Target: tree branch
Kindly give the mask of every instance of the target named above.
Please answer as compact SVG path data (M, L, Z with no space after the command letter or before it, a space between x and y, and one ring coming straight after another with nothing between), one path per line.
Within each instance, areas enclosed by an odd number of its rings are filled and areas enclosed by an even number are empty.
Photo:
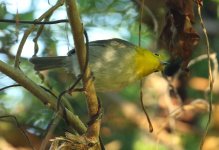
M9 65L0 60L0 71L5 74L9 77L16 81L18 83L29 91L35 96L41 100L44 104L56 111L56 101L57 101L52 95L48 94L45 90L41 88L31 80L27 77L25 75L20 69L12 67ZM70 111L68 109L64 108L66 113L65 114L61 111L58 112L58 114L62 116L67 118L67 120L77 132L81 134L85 133L87 129L86 128L82 121L74 114Z
M90 79L91 75L91 72L89 66L86 66L86 57L87 55L85 46L84 42L83 31L84 33L83 28L77 8L75 0L66 0L66 6L68 15L68 19L71 27L75 45L76 50L76 54L77 54L80 66L81 71L82 73L83 71L83 77L82 79L84 87L86 91L85 92L87 99L88 110L90 118L91 120L92 118L92 117L97 115L99 111L99 106L98 101L93 83L94 82ZM95 119L93 123L89 125L87 132L87 136L89 139L95 143L99 141L99 140L100 120ZM84 70L85 66L86 68L85 73Z

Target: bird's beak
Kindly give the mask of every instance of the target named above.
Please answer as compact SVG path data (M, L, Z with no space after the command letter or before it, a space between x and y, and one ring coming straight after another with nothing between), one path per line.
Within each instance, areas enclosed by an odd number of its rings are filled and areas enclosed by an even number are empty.
M170 63L162 61L161 60L161 64L165 66L170 64Z
M160 65L161 64L159 68L160 68L161 71L163 71L168 64L169 66L169 63L164 61L160 61Z

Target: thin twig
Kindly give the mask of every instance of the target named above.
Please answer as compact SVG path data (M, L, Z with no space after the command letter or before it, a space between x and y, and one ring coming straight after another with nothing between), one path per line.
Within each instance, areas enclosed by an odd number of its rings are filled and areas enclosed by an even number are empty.
M13 87L22 86L19 84L15 84L7 86L6 86L0 89L0 92L6 89Z
M15 20L16 18L15 22L16 21L15 25L16 24L15 32L16 36L17 39L16 39L18 42L19 30L19 23L18 25L19 18L18 9L16 9L16 13Z
M51 21L43 21L43 22L35 20L36 21L21 20L16 21L18 20L3 19L0 19L0 22L3 23L11 23L26 24L41 25L48 25L55 24L64 23L68 23L68 20L67 19L63 19Z
M81 81L82 77L80 76L73 84L69 89L65 90L59 94L58 98L56 99L58 99L57 102L57 111L59 111L60 106L62 98L63 95L64 97L64 94L74 91L72 90L77 86L80 81Z
M147 119L149 126L149 132L153 132L153 126L151 122L150 118L145 107L144 108L143 95L143 90L142 92L143 88L143 78L140 82L140 88L141 86L140 95L140 100L141 106ZM141 7L140 12L139 28L139 48L141 45L141 28L143 13L144 4L144 0L140 1L142 2L139 2Z
M1 91L5 90L9 88L21 86L20 84L14 84L12 85L6 86L0 89L0 91ZM45 90L45 91L49 93L56 98L58 97L48 89L42 86L40 86L41 88Z
M9 88L21 86L20 84L14 84L12 85L6 86L0 89L0 92ZM40 85L39 86L47 92L49 93L56 98L58 98L52 91ZM64 102L66 103L64 103L67 108L71 111L73 112L73 109L66 99L64 99ZM58 107L58 104L57 105Z
M148 14L151 18L153 22L154 26L154 30L153 28L155 34L156 40L158 37L158 32L159 34L158 29L159 25L158 27L158 22L154 14L147 5L143 5L143 9L147 12L145 13ZM141 2L140 0L139 0L136 1L140 6Z
M34 44L34 55L32 56L36 56L38 52L39 47L38 46L38 39L40 36L44 28L44 25L40 25L39 29L38 30L36 35L33 40ZM44 22L48 21L52 14L51 12L51 14L46 17L45 16Z
M213 64L213 69L212 74L214 79L217 79L218 73L218 65L217 54L215 53L211 53L210 55L210 59ZM193 59L189 62L188 67L190 67L196 63L205 59L208 59L208 55L206 54L202 54L204 55L201 55ZM208 87L205 91L205 95L207 95L208 91L209 93L210 88Z
M202 138L200 146L200 149L202 149L204 142L205 139L207 135L209 128L210 122L211 124L212 114L212 103L213 95L212 91L213 93L213 88L214 78L212 74L212 70L210 56L210 48L209 41L206 29L202 18L201 11L202 4L198 3L197 2L198 10L198 14L200 21L205 38L206 45L207 49L206 48L208 59L208 65L209 81L209 85L210 91L209 91L210 96L208 100L209 100L209 113L208 120L206 126L205 132Z
M141 46L141 34L142 24L143 12L144 0L140 1L142 2L138 2L140 3L140 13L139 26L139 43L138 44L140 48Z
M32 25L29 29L26 30L19 45L15 59L15 62L14 67L18 68L19 67L20 59L21 54L25 43L30 33L34 30L35 26L36 25ZM64 1L65 0L58 0L56 4L43 14L36 20L36 22L40 22L45 18L48 16L49 16L58 8L63 5Z
M42 81L42 83L44 83L48 88L45 87L40 85L38 85L53 96L58 99L58 96L55 96L59 94L58 93L56 90L52 90L52 86L47 82L45 82L44 77L41 73L40 75L40 72L37 72L37 74ZM64 98L60 97L63 99L64 105L69 111L74 112L74 110L66 97L62 97Z
M45 90L45 91L49 93L56 98L58 97L50 90L42 86L40 86L41 88Z
M188 64L188 68L200 61L205 60L203 59L208 59L208 55L206 54L202 54L204 55L201 55L191 60ZM210 55L210 59L212 59L212 61L215 59L216 55L216 53L211 53Z

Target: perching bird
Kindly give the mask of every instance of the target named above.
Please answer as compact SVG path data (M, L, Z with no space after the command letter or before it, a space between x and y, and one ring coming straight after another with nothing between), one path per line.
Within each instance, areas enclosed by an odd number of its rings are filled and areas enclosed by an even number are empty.
M135 81L139 80L152 73L159 71L163 71L165 64L161 59L159 55L155 54L148 50L134 45L124 40L118 39L111 39L107 40L101 40L89 42L89 65L95 78L94 82L96 90L101 92L110 91L114 91L122 88ZM72 74L76 77L81 74L76 54L73 49L72 51L69 51L68 56L46 57L31 57L30 62L34 64L34 69L38 71L44 70L61 67L67 68Z

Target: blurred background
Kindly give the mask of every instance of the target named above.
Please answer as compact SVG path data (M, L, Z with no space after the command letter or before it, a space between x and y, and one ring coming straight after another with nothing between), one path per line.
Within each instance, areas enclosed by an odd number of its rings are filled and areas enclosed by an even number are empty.
M194 27L200 37L200 41L193 51L191 58L192 62L189 65L189 72L186 74L178 74L174 77L164 78L161 73L155 73L145 78L143 84L143 100L153 125L154 132L149 134L148 123L140 104L140 84L137 82L117 92L107 93L98 93L104 109L104 113L102 121L101 135L107 150L152 150L156 149L163 150L194 150L199 148L201 140L203 136L208 118L208 103L206 97L206 92L208 89L208 67L204 37L197 13L197 6L194 5L195 22ZM94 1L78 1L78 6L83 24L88 34L90 41L114 38L119 38L124 39L138 45L139 39L139 25L141 6L140 8L141 0L96 0ZM69 87L71 79L71 75L65 69L58 69L50 71L44 71L40 73L36 73L28 59L32 57L35 48L38 47L38 51L37 56L63 56L74 47L70 29L68 23L58 23L60 24L46 25L36 44L32 41L36 36L39 26L37 26L27 39L21 55L22 56L20 67L26 74L31 79L36 83L49 89L58 96L60 92ZM24 129L35 149L39 149L44 138L49 124L54 116L53 112L45 106L34 96L22 87L13 87L6 90L0 91L0 116L8 115L12 115L16 117L22 129ZM211 55L212 65L214 70L213 109L212 121L203 148L205 150L216 150L219 146L219 131L218 101L219 91L217 54L219 45L219 0L204 0L203 3L202 13L209 37L211 49L214 54ZM167 7L163 0L152 1L146 0L145 2L142 19L141 40L141 46L163 55L168 59L168 52L164 49L158 48L158 40L163 28L165 24L165 17L168 11ZM54 0L40 0L36 1L32 0L0 0L0 19L27 20L33 21L45 12L57 2ZM31 26L26 24L4 23L0 22L0 60L13 65L18 46L25 30ZM14 120L9 117L4 118L0 118L0 149L15 150L20 149L30 149L28 142ZM74 93L73 96L68 95L64 98L69 101L75 113L86 123L88 120L86 103L84 95L80 93ZM60 120L55 130L52 134L52 138L63 135L65 131L68 131L68 127L63 120ZM55 11L50 18L50 20L68 19L64 5ZM5 75L0 72L0 88L11 85L16 83Z

